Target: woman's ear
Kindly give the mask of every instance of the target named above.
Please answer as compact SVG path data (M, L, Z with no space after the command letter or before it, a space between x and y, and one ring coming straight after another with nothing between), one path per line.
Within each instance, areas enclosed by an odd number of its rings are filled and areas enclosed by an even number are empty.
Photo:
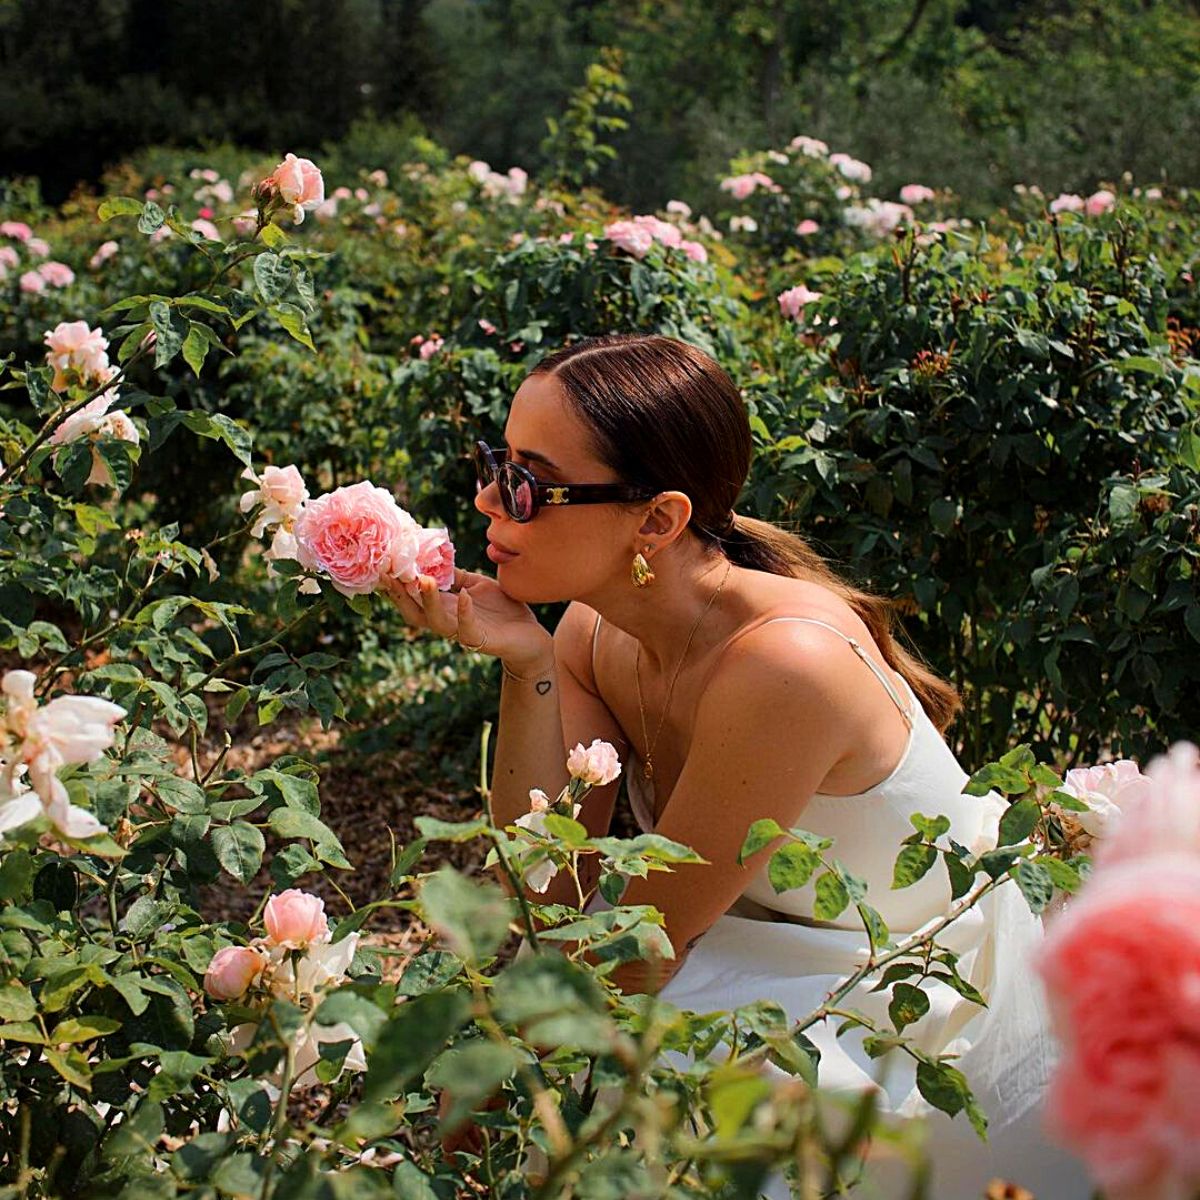
M681 535L691 519L692 511L692 503L687 495L679 491L667 491L656 496L652 507L647 513L639 530L640 536L653 536L660 546L671 542Z

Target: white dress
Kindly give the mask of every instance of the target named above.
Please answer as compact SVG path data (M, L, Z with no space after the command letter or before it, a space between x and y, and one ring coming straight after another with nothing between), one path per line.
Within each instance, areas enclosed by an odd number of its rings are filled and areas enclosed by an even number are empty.
M1093 1192L1078 1161L1042 1138L1040 1103L1056 1051L1046 1026L1046 1002L1029 961L1042 936L1042 925L1014 884L1008 881L953 924L938 939L959 955L959 972L988 999L986 1010L939 982L925 982L931 1011L905 1031L930 1053L954 1053L989 1121L989 1143L980 1142L963 1113L952 1120L929 1105L916 1091L913 1059L900 1053L888 1056L885 1071L862 1050L863 1030L834 1037L834 1019L806 1031L820 1050L819 1080L823 1087L846 1093L881 1086L880 1107L902 1117L925 1117L933 1172L931 1200L979 1200L990 1180L1000 1177L1030 1189L1038 1200L1088 1200ZM952 901L948 880L941 862L915 885L892 891L893 865L902 840L913 832L909 814L946 815L952 822L949 836L968 848L994 848L1004 801L996 795L980 798L961 793L968 777L906 682L906 699L858 643L832 626L812 618L778 617L820 625L843 639L886 689L911 728L906 748L892 774L869 790L852 796L813 794L797 825L836 842L830 853L868 885L867 901L882 914L895 941L943 915ZM779 1003L793 1021L817 1009L834 986L864 962L868 942L852 908L835 923L812 920L813 885L776 895L762 868L732 907L705 933L659 996L680 1008L700 1012L723 1011L764 999ZM645 832L653 827L652 785L634 759L627 764L627 784L636 821ZM877 1167L862 1196L909 1196L907 1169L892 1177L893 1166ZM873 994L860 987L842 1003L873 1016L888 1030L888 991ZM785 1182L776 1176L764 1194L773 1200L791 1195ZM590 908L608 907L598 893ZM847 670L860 670L848 656Z

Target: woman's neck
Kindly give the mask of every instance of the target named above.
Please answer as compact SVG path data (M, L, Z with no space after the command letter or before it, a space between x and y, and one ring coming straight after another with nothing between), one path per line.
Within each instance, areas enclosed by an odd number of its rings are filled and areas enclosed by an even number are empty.
M602 620L616 626L641 643L641 659L646 670L660 673L674 671L689 633L704 612L691 652L695 655L697 643L703 643L719 621L720 602L730 595L736 570L723 555L705 553L698 544L693 548L675 544L654 557L651 565L656 578L645 588L637 588L628 580L601 595L580 598L600 613ZM710 604L724 580L723 594Z

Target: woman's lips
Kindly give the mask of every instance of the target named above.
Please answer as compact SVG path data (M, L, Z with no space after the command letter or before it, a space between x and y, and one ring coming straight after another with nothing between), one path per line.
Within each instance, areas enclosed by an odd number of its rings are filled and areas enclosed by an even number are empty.
M487 556L493 563L498 565L509 562L519 556L516 552L510 550L489 539L486 551Z

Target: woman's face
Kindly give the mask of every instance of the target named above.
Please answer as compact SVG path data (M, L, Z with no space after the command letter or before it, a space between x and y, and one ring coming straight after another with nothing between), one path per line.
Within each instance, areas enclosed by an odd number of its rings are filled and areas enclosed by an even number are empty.
M474 506L488 519L488 557L496 566L497 578L505 592L514 599L529 603L567 601L592 594L612 580L617 572L627 570L642 517L638 511L617 503L541 507L528 523L514 522L505 512L495 483L477 493ZM520 386L511 406L505 430L505 447L511 460L531 471L539 481L554 484L620 483L614 473L595 458L590 448L587 428L568 404L554 375L530 375Z

